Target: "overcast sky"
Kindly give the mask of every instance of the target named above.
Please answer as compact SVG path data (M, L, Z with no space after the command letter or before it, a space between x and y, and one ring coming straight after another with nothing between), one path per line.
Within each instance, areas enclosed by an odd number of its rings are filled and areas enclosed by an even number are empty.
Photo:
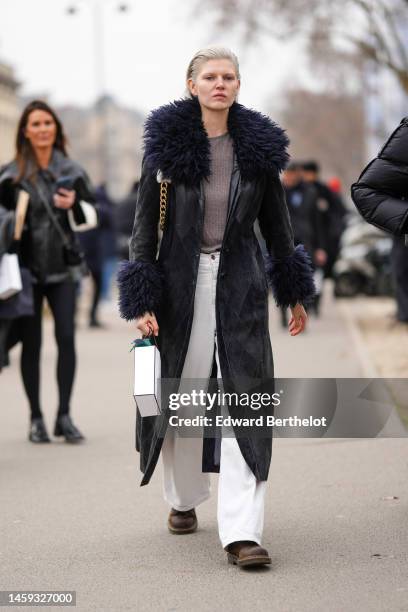
M205 15L195 19L191 16L193 0L99 0L102 9L104 28L105 83L107 91L127 105L145 112L182 95L184 90L184 75L189 61L196 50L214 42L230 46L238 55L241 63L242 85L240 101L244 104L272 114L285 81L293 82L293 72L301 73L302 67L297 48L265 40L246 48L236 35L216 32L209 16ZM52 103L60 104L71 103L86 105L94 100L97 89L97 79L95 75L95 47L93 3L98 0L0 0L0 60L12 64L16 71L17 77L23 84L22 93L29 95L48 94ZM117 11L118 3L127 3L132 9L124 14ZM79 9L77 14L69 16L66 9L73 4Z

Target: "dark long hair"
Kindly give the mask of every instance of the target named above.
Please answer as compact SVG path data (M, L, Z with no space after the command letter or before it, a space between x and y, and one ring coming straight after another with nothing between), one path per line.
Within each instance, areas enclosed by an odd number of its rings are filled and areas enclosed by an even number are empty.
M52 116L56 124L56 138L53 147L67 156L66 146L67 141L62 124L55 112L48 104L40 100L34 100L27 105L24 109L18 124L16 140L16 151L15 160L18 166L18 175L15 182L19 182L25 175L29 162L31 162L33 169L33 175L27 178L33 178L38 170L38 164L32 147L30 142L26 137L24 132L27 126L28 120L31 113L36 110L40 110L45 112Z

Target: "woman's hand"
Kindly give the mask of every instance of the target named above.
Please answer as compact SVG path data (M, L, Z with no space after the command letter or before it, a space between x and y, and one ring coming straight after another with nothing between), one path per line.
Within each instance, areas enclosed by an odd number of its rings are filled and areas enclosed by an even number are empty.
M158 324L156 318L154 314L147 311L144 315L136 319L136 327L142 332L143 336L149 336L152 332L154 336L158 336L159 330Z
M289 331L291 336L295 336L304 331L306 324L307 314L302 304L298 303L295 306L290 308L291 309L292 317L291 317L288 325Z
M57 193L53 196L54 201L54 205L58 208L68 210L74 205L76 197L76 190L69 190L62 188L60 188Z

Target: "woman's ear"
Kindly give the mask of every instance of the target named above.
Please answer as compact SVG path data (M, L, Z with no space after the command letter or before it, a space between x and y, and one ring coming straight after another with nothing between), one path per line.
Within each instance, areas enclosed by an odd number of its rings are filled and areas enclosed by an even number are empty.
M238 84L235 95L234 101L237 102L239 97L240 90L240 86L241 84L240 80L238 80Z
M196 90L196 86L192 79L191 78L187 80L187 86L189 90L192 95L197 95Z

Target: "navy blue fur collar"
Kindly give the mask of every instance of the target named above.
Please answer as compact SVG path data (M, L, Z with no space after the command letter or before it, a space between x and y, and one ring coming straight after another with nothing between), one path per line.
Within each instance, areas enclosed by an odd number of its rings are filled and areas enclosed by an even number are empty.
M148 170L155 174L160 169L165 178L170 178L173 182L197 185L210 174L210 158L209 141L201 119L201 110L197 99L182 99L158 108L150 113L145 125L144 141L145 151L145 164ZM284 168L289 158L286 148L289 142L285 132L265 115L234 102L230 109L228 119L228 129L233 142L235 152L242 179L250 181L269 171L279 172Z

